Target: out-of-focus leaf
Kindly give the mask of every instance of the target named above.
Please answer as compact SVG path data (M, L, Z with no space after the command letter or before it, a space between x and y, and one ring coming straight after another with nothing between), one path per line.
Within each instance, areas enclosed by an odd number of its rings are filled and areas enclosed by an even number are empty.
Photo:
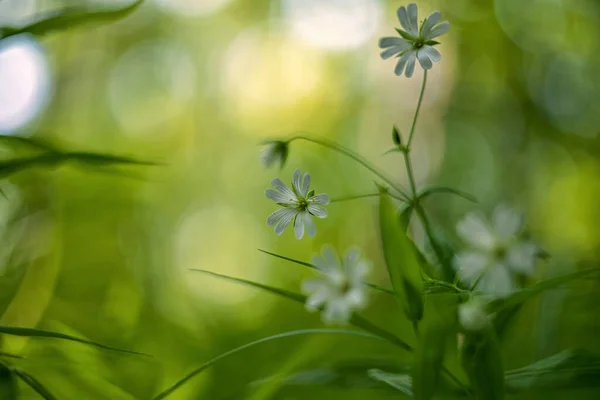
M52 395L47 388L36 379L32 376L24 371L17 368L12 369L16 375L29 386L35 391L43 398L46 400L57 400L57 398Z
M30 328L7 326L0 326L0 334L4 334L16 336L31 337L37 337L59 339L77 342L90 345L109 350L131 354L142 355L148 355L132 351L115 348L85 339L83 339L60 333L45 330Z
M307 296L282 289L243 279L228 276L209 271L198 269L191 269L191 271L198 272L224 279L261 289L266 291L297 302L303 304L305 304ZM369 321L355 314L350 319L349 323L366 331L382 338L411 353L414 349L407 343L392 333L380 328Z
M123 7L114 9L82 7L73 7L49 13L35 18L35 22L22 27L0 27L0 40L12 36L24 33L41 36L57 31L68 29L80 25L95 22L110 22L122 19L137 9L145 0L135 0L130 5Z
M473 392L476 398L487 400L500 400L504 399L505 387L503 365L499 343L493 330L488 329L480 333L466 333L461 353L462 361L464 369L470 380Z
M422 318L423 312L423 281L421 275L421 268L413 249L413 245L399 221L396 209L389 195L382 191L380 198L379 214L382 245L387 268L394 291L409 320L418 321Z
M87 152L70 152L64 153L63 157L68 161L77 162L87 165L94 166L130 165L140 165L153 166L162 165L162 164L154 162L139 160L129 157L118 156L107 154L103 154Z
M406 374L396 374L390 373L377 369L373 369L369 371L369 376L374 379L385 383L389 385L404 394L409 398L415 398L412 389L412 381L410 376Z
M433 194L438 194L443 193L448 194L452 194L472 202L476 203L479 201L475 197L467 193L453 188L447 187L431 187L433 188L428 188L424 190L418 195L419 199L424 199L428 197Z
M596 354L580 349L569 349L544 359L538 361L525 367L506 372L506 383L509 390L547 390L585 388L596 388L600 387L600 355Z
M18 387L15 375L13 371L9 368L3 364L0 364L0 399L11 400L18 400Z
M425 297L425 314L421 324L418 344L415 349L412 377L414 397L417 400L430 400L435 394L439 386L447 340L456 330L456 310L458 302L457 294L447 293L449 294L436 294Z
M403 211L399 214L399 220L402 227L407 232L413 210L413 206L409 205L407 205Z
M518 314L522 307L522 303L508 308L503 309L497 312L493 320L493 326L495 330L496 334L499 339L502 339L510 325L510 323Z
M287 332L263 338L246 344L224 353L208 361L179 380L153 398L155 400L159 400L165 398L195 376L199 374L217 362L225 358L248 348L267 342L293 336L312 334L339 334L359 336L381 340L378 336L372 335L361 331L338 329L306 329Z
M593 268L589 268L542 281L535 284L513 294L507 298L497 299L489 303L488 308L488 312L493 313L509 308L524 302L534 296L548 290L556 288L571 281L583 278L600 272L600 268L597 267Z
M298 264L304 266L314 269L318 269L315 265L288 257L260 249L257 249L264 253L272 256L278 258ZM390 294L394 294L393 290L368 282L364 282L365 285L373 289L386 293Z

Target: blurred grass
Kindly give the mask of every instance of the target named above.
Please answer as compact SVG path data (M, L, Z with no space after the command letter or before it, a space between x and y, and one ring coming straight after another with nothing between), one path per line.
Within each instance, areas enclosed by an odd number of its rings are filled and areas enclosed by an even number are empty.
M274 206L262 195L274 175L288 181L295 167L310 171L316 190L334 197L375 192L372 175L339 155L307 143L293 143L286 168L281 171L260 169L257 141L304 130L356 149L398 180L407 182L399 154L380 155L390 147L393 123L406 133L419 88L419 75L411 80L395 78L392 63L378 59L377 37L392 34L398 2L372 0L380 13L360 46L341 51L316 46L301 35L291 33L279 0L234 0L210 15L173 15L149 0L122 21L54 33L41 41L52 72L51 103L36 120L16 133L78 151L130 156L135 159L164 162L163 166L127 168L126 174L106 174L96 168L82 169L75 165L27 170L9 178L6 199L1 197L3 236L16 242L10 256L3 257L0 297L3 323L57 330L113 346L153 354L152 359L123 356L69 344L3 337L3 346L27 357L22 364L59 399L148 399L212 357L248 342L288 330L321 327L318 316L306 313L303 307L260 292L189 272L189 268L199 268L298 291L300 280L312 271L259 253L260 248L306 261L327 242L340 248L359 245L377 267L372 281L389 286L376 233L375 198L330 204L328 219L317 221L318 237L296 241L290 231L277 238L263 222ZM518 11L514 1L434 0L418 3L427 10L440 9L453 25L441 48L444 58L433 70L415 140L415 171L420 184L450 186L474 195L485 210L501 200L526 210L531 232L553 257L539 272L550 277L557 265L573 266L576 260L597 265L599 156L595 105L600 93L592 72L599 67L600 9L594 0L550 2L539 0ZM389 393L378 389L349 391L342 388L278 388L277 384L250 385L261 379L352 359L391 357L401 365L409 361L406 352L397 352L384 343L318 337L293 339L250 349L210 368L173 394L172 399L336 399L390 398ZM506 368L516 368L573 345L599 351L597 336L598 281L581 282L550 310L535 301L525 306L504 342ZM393 299L375 292L366 315L413 343L410 324L400 318ZM457 197L438 195L424 203L451 239L456 219L475 206ZM31 9L41 12L78 4L72 1L34 1ZM570 398L570 392L532 393L514 398ZM540 340L548 333L541 326L557 327L553 340ZM2 10L17 9L16 0L3 0ZM582 392L576 398L596 399L598 392ZM525 29L534 20L537 29Z

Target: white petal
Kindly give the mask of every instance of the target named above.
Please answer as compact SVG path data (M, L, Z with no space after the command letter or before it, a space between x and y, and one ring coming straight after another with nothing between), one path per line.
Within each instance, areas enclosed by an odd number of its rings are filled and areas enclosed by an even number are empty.
M381 58L385 60L390 58L399 53L402 51L402 48L401 48L397 46L393 46L395 47L391 47L380 53Z
M408 5L407 10L409 22L411 27L411 31L410 32L414 35L412 36L417 36L418 34L418 26L419 28L418 19L418 9L416 3L412 3Z
M302 197L306 198L308 194L310 188L311 178L309 172L305 173L304 178L302 182L301 193Z
M457 232L463 240L474 247L491 251L494 247L496 243L495 236L484 219L480 215L471 212L466 215L464 219L457 224Z
M479 281L475 289L483 293L500 297L504 297L510 294L514 291L514 285L512 277L508 270L504 265L497 263L489 268Z
M490 264L490 259L487 253L471 251L464 251L457 254L456 255L453 261L454 268L457 270L457 273L462 282L468 285L472 285L477 279L481 277L483 273Z
M411 78L414 72L415 67L416 57L415 58L411 52L411 56L408 61L406 67L405 74L407 78Z
M345 296L345 300L348 306L354 309L359 309L363 308L366 304L367 300L365 291L360 288L354 288L347 292Z
M326 209L320 206L310 204L307 209L310 213L311 214L319 218L323 218L327 217L328 213Z
M337 254L337 253L333 247L329 245L325 246L324 246L322 250L322 254L324 259L327 263L327 265L336 270L339 270L341 266L341 262Z
M312 278L314 279L309 279L303 282L302 286L302 290L305 294L309 295L307 299L305 304L306 308L312 311L318 308L323 305L332 294L331 290L323 280L316 278Z
M300 169L296 169L293 174L292 179L292 183L295 193L301 196L302 176Z
M404 39L400 37L384 37L379 40L379 47L383 49L385 48L392 47L401 47L405 39Z
M430 31L433 27L435 25L439 22L442 16L441 12L439 11L435 11L429 15L424 22L421 28L421 35L425 38L427 38L430 33Z
M501 239L508 239L514 236L520 232L522 225L522 215L515 210L505 205L500 205L495 208L492 215L492 225L497 236Z
M428 56L431 61L435 62L439 62L441 59L441 55L438 50L431 46L427 45L424 45L419 51L424 53Z
M264 148L261 152L261 153L260 157L265 167L269 168L276 161L280 158L278 153L276 151L275 146L271 145L269 145Z
M299 215L303 219L303 223L305 227L307 235L310 237L314 237L316 234L316 227L310 213L306 212L304 212Z
M334 299L329 301L323 313L322 317L323 321L327 324L345 324L349 319L351 315L351 310L343 299Z
M278 223L281 219L291 212L295 212L287 208L280 208L268 216L267 221L267 225L269 226L273 226Z
M304 233L304 221L302 217L303 212L299 212L295 217L293 226L296 239L300 239L303 237Z
M433 65L426 52L422 51L424 49L419 49L417 52L417 57L421 66L424 70L428 70L432 68Z
M317 204L326 205L330 203L330 199L328 195L326 194L317 194L319 195L312 196L308 201L313 204Z
M520 242L512 245L507 251L506 260L507 265L512 271L529 275L533 275L535 271L535 266L538 249L535 244L528 242Z
M265 196L274 202L289 205L296 205L297 203L296 196L292 193L287 195L270 188L265 190Z
M411 26L409 20L408 14L406 8L402 5L397 11L397 15L401 25L404 29L406 31L411 32Z
M489 326L491 321L485 310L485 305L473 300L459 306L458 311L458 315L459 321L464 328L471 331L479 331Z
M397 76L401 76L408 61L410 57L411 58L414 51L410 50L405 52L405 53L401 55L397 63L394 71Z
M430 30L429 35L425 36L424 35L425 40L430 40L437 37L442 35L448 32L450 28L450 26L449 22L445 21L436 26Z
M353 286L362 287L363 285L363 280L371 269L371 265L367 260L362 260L346 268L347 273L349 281Z
M276 178L271 181L272 186L287 197L287 198L292 199L297 202L297 197L291 189L284 183L278 178Z
M298 211L293 209L287 209L290 213L283 215L276 227L275 228L275 232L277 235L281 235L290 223L294 218L297 215Z

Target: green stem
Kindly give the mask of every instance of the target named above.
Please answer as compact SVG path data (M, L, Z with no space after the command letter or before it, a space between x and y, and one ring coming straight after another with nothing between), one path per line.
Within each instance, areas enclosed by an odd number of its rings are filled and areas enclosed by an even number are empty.
M330 200L331 203L338 202L346 201L364 198L374 197L378 197L382 194L378 193L371 193L367 194L364 194L347 196L343 197L334 198ZM406 199L402 197L389 193L390 196L394 198L402 201L406 201Z
M410 150L412 141L415 130L416 124L419 114L424 94L427 81L427 70L425 70L424 73L423 81L418 102L410 132L408 141L406 146L408 150L409 152Z
M333 150L345 155L354 160L373 173L388 184L393 188L400 193L403 201L408 201L410 198L403 187L388 177L381 171L366 159L353 151L337 143L328 140L309 137L300 135L288 139L287 143L290 143L295 140L303 140L317 144Z

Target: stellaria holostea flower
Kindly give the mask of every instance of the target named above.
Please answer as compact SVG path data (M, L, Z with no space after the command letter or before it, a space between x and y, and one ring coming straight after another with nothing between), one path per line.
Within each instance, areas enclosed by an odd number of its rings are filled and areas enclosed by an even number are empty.
M522 231L523 220L521 215L511 208L504 206L499 206L493 211L491 224L478 214L470 213L457 225L457 232L470 247L458 253L453 261L459 277L463 283L472 286L474 290L486 294L503 297L511 293L515 289L514 278L517 274L530 275L534 273L535 263L539 253L538 247L532 242L523 238Z
M458 309L458 319L463 328L469 331L480 331L489 326L491 322L491 318L487 313L485 309L485 303L477 299L472 299L460 305Z
M418 10L416 4L412 3L405 7L403 6L398 9L397 14L401 25L404 30L396 29L401 37L384 37L379 40L379 48L386 49L380 54L384 60L396 55L399 59L395 68L395 74L401 76L403 72L409 79L413 74L417 59L424 70L428 70L432 68L434 62L439 62L441 59L441 55L438 50L433 47L440 43L433 40L449 31L450 25L447 21L441 22L441 12L435 11L428 16L419 27L418 18Z
M319 255L314 256L313 262L320 273L320 277L309 279L303 282L303 292L308 295L306 307L310 312L322 308L322 320L328 324L344 324L350 319L354 311L365 307L367 302L366 289L363 281L370 268L370 263L360 258L360 250L351 249L347 252L344 258L340 259L332 247L326 246Z
M292 190L278 178L273 179L271 183L275 189L268 189L264 192L268 198L274 201L283 207L272 213L267 219L268 226L275 226L275 233L280 236L288 225L293 221L294 232L297 239L301 239L306 231L309 236L314 236L316 233L316 228L312 216L324 219L327 215L327 210L320 205L327 205L330 201L329 196L325 194L314 195L314 190L310 191L310 185L311 179L309 173L305 173L304 177L299 169L296 169L293 174L292 181Z

